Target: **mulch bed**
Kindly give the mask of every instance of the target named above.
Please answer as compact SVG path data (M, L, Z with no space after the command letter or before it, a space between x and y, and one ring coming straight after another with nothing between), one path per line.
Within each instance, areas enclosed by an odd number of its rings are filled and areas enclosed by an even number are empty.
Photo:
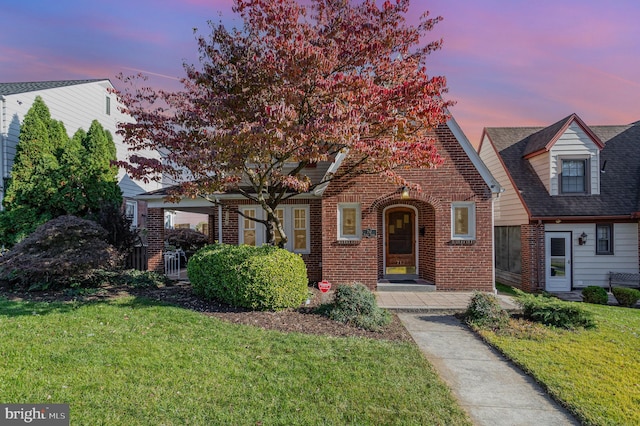
M244 324L274 330L341 337L361 337L401 342L413 342L412 338L395 314L391 323L382 332L373 332L336 322L313 311L323 302L323 296L317 288L309 288L313 293L310 304L300 308L276 312L253 311L234 307L215 301L206 301L194 296L189 282L178 282L174 284L155 288L135 288L111 286L104 286L89 294L77 293L62 290L56 291L31 292L12 290L0 286L0 296L12 300L20 300L52 302L57 301L63 302L78 301L85 302L111 299L128 295L155 300L203 313L231 323Z

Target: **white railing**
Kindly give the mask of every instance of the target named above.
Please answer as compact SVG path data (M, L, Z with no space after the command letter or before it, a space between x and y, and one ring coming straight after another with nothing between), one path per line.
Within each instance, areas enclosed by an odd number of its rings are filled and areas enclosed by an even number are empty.
M164 268L165 274L168 278L175 279L180 279L181 263L181 258L183 254L181 250L175 251L166 251L164 254Z

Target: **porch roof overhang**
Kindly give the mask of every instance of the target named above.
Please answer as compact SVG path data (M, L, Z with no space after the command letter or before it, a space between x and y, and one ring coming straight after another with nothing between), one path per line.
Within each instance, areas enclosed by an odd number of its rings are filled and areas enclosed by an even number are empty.
M209 213L211 209L217 205L205 197L183 197L177 202L168 201L167 198L171 187L167 187L162 189L138 195L136 198L137 200L146 201L149 208L161 208L169 210L176 210L200 213ZM247 200L247 198L237 192L228 192L224 193L220 193L209 194L209 198L221 202L228 200ZM312 193L295 194L289 199L318 199L320 197Z

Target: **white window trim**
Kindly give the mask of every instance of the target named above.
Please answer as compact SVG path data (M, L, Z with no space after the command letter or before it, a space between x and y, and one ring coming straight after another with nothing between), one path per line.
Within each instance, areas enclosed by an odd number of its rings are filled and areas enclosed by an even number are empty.
M476 240L476 215L475 202L453 202L451 205L451 240ZM468 208L468 216L469 220L468 229L469 230L468 234L463 235L459 234L455 234L455 212L456 208Z
M349 241L354 241L361 240L362 236L361 227L361 203L338 203L338 223L337 236L338 240ZM343 226L343 210L347 208L356 208L356 235L344 235L342 232Z
M309 254L311 245L310 238L310 206L301 204L288 204L278 206L278 210L282 209L284 212L284 229L287 236L288 240L284 248L289 251L300 254ZM306 214L306 239L307 247L304 249L293 249L294 213L294 209L298 209L305 210ZM256 245L260 246L266 243L266 228L262 223L256 222ZM256 209L256 219L262 219L267 216L261 206L257 205L247 205L238 207L240 211ZM239 214L238 227L238 240L239 244L244 244L244 217Z
M125 203L125 213L127 216L131 221L131 225L130 226L135 229L138 225L138 210L137 201L133 200L126 200ZM129 218L128 211L129 207L133 207L133 214Z

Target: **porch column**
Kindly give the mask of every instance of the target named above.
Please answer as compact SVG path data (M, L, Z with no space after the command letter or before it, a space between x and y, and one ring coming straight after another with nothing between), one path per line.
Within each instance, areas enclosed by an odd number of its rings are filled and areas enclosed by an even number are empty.
M148 220L147 224L148 234L148 245L147 249L148 255L148 270L164 273L163 248L164 250L164 209L160 208L148 208Z
M529 224L521 226L521 287L523 291L532 292L543 289L545 284L545 271L544 224Z

